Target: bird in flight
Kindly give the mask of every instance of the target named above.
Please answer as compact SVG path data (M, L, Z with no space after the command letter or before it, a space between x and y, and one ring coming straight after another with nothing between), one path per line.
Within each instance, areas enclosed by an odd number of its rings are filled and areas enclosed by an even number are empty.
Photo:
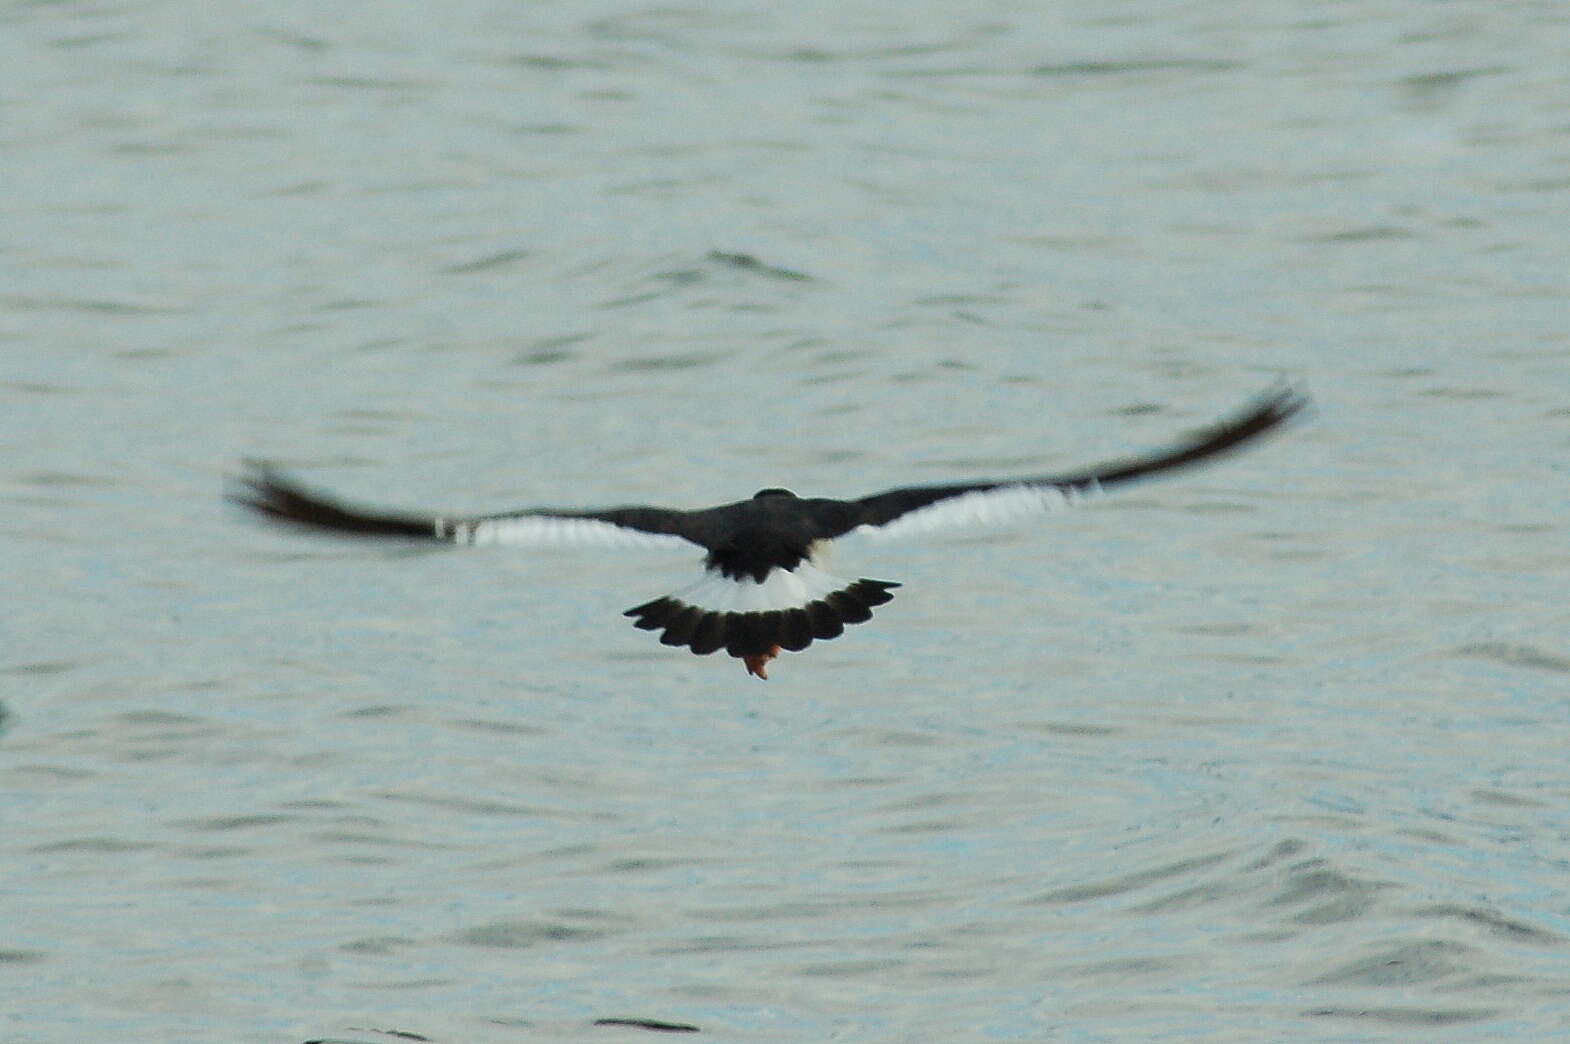
M1164 450L1061 474L898 488L853 500L800 497L785 488L765 488L744 501L694 511L638 506L575 510L533 508L495 514L458 516L401 513L353 505L308 489L263 462L251 461L231 499L268 519L305 528L364 537L422 539L461 545L567 545L699 547L705 551L703 577L690 586L625 611L639 629L662 632L660 642L702 655L721 651L742 660L749 674L767 679L767 664L783 650L797 652L871 618L873 608L891 601L896 582L862 578L851 582L829 574L825 564L829 541L855 531L892 537L952 527L995 525L1073 505L1101 491L1212 460L1273 433L1307 406L1308 396L1288 386L1264 394L1235 415Z

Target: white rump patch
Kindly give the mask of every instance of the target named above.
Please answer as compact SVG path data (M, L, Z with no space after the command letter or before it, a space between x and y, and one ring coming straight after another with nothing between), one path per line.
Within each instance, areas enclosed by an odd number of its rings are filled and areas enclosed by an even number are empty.
M773 569L761 584L748 577L733 579L711 570L699 582L670 596L680 602L714 612L760 612L801 608L834 592L851 586L851 582L828 574L808 561L803 561L793 570Z
M436 519L435 532L438 537L463 545L591 547L681 547L690 550L696 546L679 536L646 532L597 519L540 515L522 515L513 517L473 520Z
M948 529L999 526L1073 507L1100 493L1100 484L1094 481L1077 486L1013 484L982 491L974 491L945 499L907 513L882 526L862 525L852 532L875 538L899 538Z

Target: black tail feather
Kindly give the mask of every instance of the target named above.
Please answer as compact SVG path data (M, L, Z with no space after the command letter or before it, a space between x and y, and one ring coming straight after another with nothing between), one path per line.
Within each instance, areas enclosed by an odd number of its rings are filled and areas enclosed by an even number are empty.
M847 626L864 622L872 618L872 607L892 601L891 589L900 585L894 582L862 579L817 601L795 609L748 612L715 612L692 606L668 595L624 611L638 629L661 632L661 644L689 647L695 654L704 655L724 649L729 655L738 658L765 655L777 648L796 652L808 647L814 640L827 640L840 636Z

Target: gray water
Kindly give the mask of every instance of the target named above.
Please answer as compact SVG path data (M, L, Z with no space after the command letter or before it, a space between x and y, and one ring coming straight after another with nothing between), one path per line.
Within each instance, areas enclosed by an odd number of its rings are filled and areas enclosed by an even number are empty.
M659 1034L597 1018L659 1019L723 1042L1546 1040L1570 1033L1570 467L1570 9L1528 2L1000 4L264 5L33 3L0 11L0 578L7 608L0 622L0 1040L198 1042L643 1040ZM836 572L905 582L876 621L748 679L735 661L664 649L618 613L691 581L696 560L659 552L436 551L345 543L257 527L220 499L242 456L268 457L323 487L376 503L468 511L649 501L698 507L778 484L818 496L1075 466L1166 443L1285 377L1315 394L1312 420L1249 454L1022 528L837 549Z

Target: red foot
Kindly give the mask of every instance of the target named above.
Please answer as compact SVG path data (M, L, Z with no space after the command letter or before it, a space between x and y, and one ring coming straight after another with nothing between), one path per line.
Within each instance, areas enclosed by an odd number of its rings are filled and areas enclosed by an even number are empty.
M746 668L749 674L767 681L766 664L772 659L776 658L781 650L779 646L775 645L766 653L754 655L750 655L743 657Z

